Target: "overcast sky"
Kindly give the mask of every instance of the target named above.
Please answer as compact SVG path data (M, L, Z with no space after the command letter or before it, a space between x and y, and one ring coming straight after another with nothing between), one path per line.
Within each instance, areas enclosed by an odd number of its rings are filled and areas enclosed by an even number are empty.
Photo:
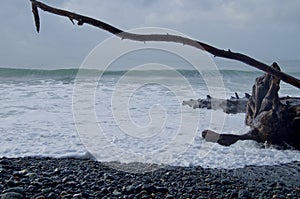
M229 49L243 53L264 61L293 60L300 60L300 0L255 0L251 1L247 0L159 0L41 0L43 2L56 7L69 10L103 20L124 30L145 27L160 27L174 29L196 39L210 44L220 48ZM0 39L0 67L16 67L51 68L78 67L91 50L102 41L111 36L111 35L99 29L86 25L80 27L72 25L68 19L40 11L41 23L41 32L36 34L29 0L1 0L0 13L1 22Z

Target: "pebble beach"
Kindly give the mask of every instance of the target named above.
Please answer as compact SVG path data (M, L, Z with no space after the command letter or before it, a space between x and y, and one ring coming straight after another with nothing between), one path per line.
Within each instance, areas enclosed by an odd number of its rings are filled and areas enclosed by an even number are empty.
M1 199L6 199L31 198L35 199L100 198L215 198L300 198L300 162L293 162L286 164L267 166L247 166L243 168L231 169L217 169L203 168L199 166L192 167L165 166L161 165L137 163L123 164L116 162L104 163L88 159L60 158L34 157L12 158L6 158L4 157L0 159L0 187ZM143 172L143 168L148 170Z
M58 1L29 0L23 1L4 1L0 7L2 19L0 62L0 199L300 199L300 137L298 99L300 95L300 36L300 1L277 2L257 1L122 1Z

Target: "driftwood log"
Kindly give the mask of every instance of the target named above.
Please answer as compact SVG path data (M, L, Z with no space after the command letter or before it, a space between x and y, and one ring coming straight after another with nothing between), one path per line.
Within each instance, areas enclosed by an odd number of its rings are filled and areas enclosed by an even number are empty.
M181 36L168 34L137 34L124 31L101 21L85 16L77 14L73 12L55 8L35 0L29 0L31 1L36 29L39 33L40 25L39 9L57 15L69 18L71 22L77 21L77 25L89 24L120 37L122 39L126 39L145 42L150 41L173 42L188 45L208 52L215 56L239 61L266 72L264 76L256 79L251 98L246 108L246 124L250 125L252 130L244 135L238 135L218 134L212 131L208 130L203 131L202 135L207 140L217 142L224 145L228 145L232 144L238 140L249 139L255 140L259 142L268 142L272 144L284 145L287 144L299 149L300 141L299 136L300 100L295 97L292 103L288 98L286 104L281 103L278 96L279 84L279 79L300 89L300 80L280 71L275 62L271 67L246 55L228 50L222 50L202 42Z
M247 102L245 123L251 127L251 130L247 133L242 135L226 134L219 134L210 130L206 130L202 132L202 137L211 142L216 142L222 145L228 146L240 140L254 140L261 143L266 143L280 146L284 148L292 148L300 150L300 98L290 97L279 98L278 94L280 79L266 73L262 76L257 78L252 90L252 95ZM274 62L272 66L275 70L280 70L279 66Z
M239 96L236 92L234 98L233 96L229 99L220 99L214 98L209 95L206 96L206 99L196 99L198 100L191 99L187 101L183 101L182 105L187 105L193 108L193 109L200 108L212 109L215 110L220 109L224 112L229 114L229 113L233 114L240 113L245 113L248 101L251 96L247 93L245 93L245 96L241 98Z

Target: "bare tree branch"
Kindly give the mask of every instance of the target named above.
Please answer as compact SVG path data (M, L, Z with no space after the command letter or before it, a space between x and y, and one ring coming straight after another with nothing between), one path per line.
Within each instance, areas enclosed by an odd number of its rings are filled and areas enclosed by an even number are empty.
M254 67L265 72L274 76L281 80L294 86L300 89L300 80L287 74L277 70L269 66L246 55L239 53L219 49L212 46L199 41L184 37L176 35L166 34L168 35L160 34L136 34L127 32L110 25L104 22L85 16L81 15L68 11L60 9L55 8L47 5L41 2L34 0L30 0L32 4L32 11L34 15L35 23L38 33L40 29L40 22L37 7L47 12L61 16L68 17L74 25L74 20L76 20L78 25L82 25L85 23L97 27L113 34L121 38L122 39L126 39L145 42L148 41L156 41L169 42L180 43L191 46L206 51L210 53L216 57L221 57L225 58L239 61Z
M37 6L35 5L37 4L32 3L32 12L34 16L35 24L37 32L39 32L40 28L40 20Z

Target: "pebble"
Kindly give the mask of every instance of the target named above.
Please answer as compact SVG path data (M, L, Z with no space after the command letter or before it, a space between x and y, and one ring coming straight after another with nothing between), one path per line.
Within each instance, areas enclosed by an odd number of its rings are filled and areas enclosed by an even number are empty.
M46 199L44 195L40 195L40 196L35 197L35 199Z
M60 197L64 197L65 196L69 194L65 191L63 191L60 193Z
M252 195L249 191L245 190L240 190L238 194L239 197L245 199L251 199L252 197Z
M237 198L239 194L240 193L236 190L233 190L230 194L229 198L232 199Z
M24 189L21 187L12 187L14 188L9 188L3 191L3 193L12 192L14 192L20 194L24 196L25 194Z
M10 180L6 181L6 185L9 187L13 187L17 185L16 184L13 180L8 179Z
M166 199L174 199L174 196L169 194L167 196L166 194Z
M142 185L142 190L144 190L150 193L152 193L156 191L157 190L155 186L150 184L146 184Z
M74 194L73 197L76 198L76 197L81 198L83 196L82 193L76 193L78 194Z
M135 188L133 185L130 185L125 188L126 193L130 194L134 194L136 189Z
M9 165L13 163L8 159L4 158L0 160L0 164L5 165Z
M123 194L117 190L114 190L113 193L114 196L121 196Z
M28 169L25 169L18 171L19 174L24 175L28 173Z
M35 173L29 173L31 172L27 173L24 175L30 177L28 178L33 178L37 177L37 174Z
M7 192L3 194L2 193L1 199L24 199L24 196L22 194L14 192Z
M166 187L155 187L158 192L161 192L166 193L170 190Z
M73 198L73 195L72 194L68 194L61 197L63 199L69 199Z
M56 199L60 196L56 193L52 192L48 194L46 198L49 199Z

